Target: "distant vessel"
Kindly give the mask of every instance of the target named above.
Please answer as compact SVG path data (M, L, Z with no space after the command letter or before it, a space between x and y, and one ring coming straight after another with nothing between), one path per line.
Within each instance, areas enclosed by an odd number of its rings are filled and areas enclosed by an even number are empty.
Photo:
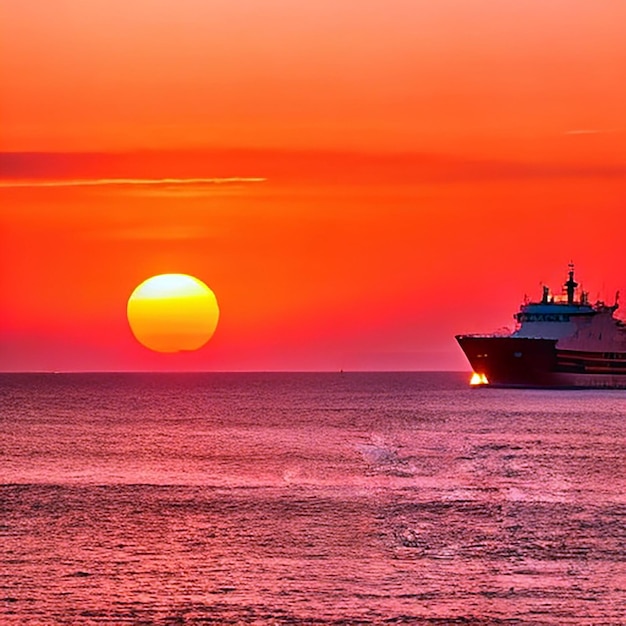
M543 286L543 296L541 302L525 302L514 316L518 325L513 333L484 335L475 334L457 335L456 339L474 370L471 383L478 386L515 387L589 388L626 388L626 324L615 317L619 299L619 291L612 306L599 302L590 305L587 292L581 291L579 299L577 292L578 283L574 280L574 267L570 263L568 279L564 286L565 295L552 296L548 287Z

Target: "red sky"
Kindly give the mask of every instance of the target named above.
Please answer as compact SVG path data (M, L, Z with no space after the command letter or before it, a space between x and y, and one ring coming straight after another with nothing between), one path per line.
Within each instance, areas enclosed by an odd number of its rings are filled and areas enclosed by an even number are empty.
M525 1L319 0L315 2L231 0L20 0L0 7L0 368L4 370L165 370L468 369L452 335L459 332L490 331L509 324L524 294L539 296L541 281L559 290L571 258L590 296L611 300L626 284L626 4L607 0ZM153 274L182 271L199 277L215 291L221 308L220 326L211 342L198 353L172 355L149 353L133 339L126 320L126 300L136 285Z

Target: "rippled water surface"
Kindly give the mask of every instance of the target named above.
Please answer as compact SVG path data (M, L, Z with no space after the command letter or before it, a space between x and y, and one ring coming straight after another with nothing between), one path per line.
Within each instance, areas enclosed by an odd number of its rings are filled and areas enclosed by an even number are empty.
M626 625L626 391L469 390L462 374L379 374L184 374L0 375L0 543L0 624L567 624Z

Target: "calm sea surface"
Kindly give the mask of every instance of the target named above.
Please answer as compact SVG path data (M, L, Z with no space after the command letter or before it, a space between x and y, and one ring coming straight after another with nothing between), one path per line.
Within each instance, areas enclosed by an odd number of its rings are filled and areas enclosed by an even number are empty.
M188 374L0 375L0 624L465 624L533 624L626 625L626 391L469 390L465 374L329 374Z

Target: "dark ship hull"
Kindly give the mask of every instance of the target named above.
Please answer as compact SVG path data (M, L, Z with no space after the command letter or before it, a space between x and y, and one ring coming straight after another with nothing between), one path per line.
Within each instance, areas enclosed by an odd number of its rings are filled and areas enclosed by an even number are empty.
M500 336L460 335L456 338L474 371L482 375L482 380L477 383L497 387L519 387L580 388L605 388L626 389L626 353L613 353L558 349L556 339Z

